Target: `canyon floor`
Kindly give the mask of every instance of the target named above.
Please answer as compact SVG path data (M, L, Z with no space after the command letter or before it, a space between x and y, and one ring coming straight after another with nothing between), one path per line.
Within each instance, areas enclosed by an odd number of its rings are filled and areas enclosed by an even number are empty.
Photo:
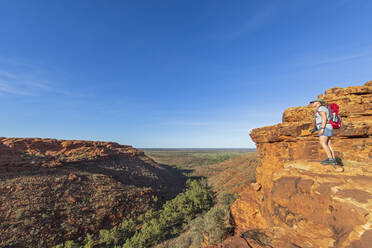
M254 149L189 149L185 150L181 149L146 149L145 154L159 163L163 163L180 170L183 174L189 178L205 178L211 188L216 194L215 205L208 211L199 216L189 223L182 234L175 238L164 242L155 248L173 248L206 247L212 244L218 244L234 233L234 225L231 220L230 213L230 206L247 184L248 186L256 181L256 168L259 164L258 152Z
M217 194L223 192L238 193L240 187L246 183L250 183L255 181L255 171L258 164L258 152L254 149L145 149L144 151L146 155L158 163L173 167L181 171L186 176L190 178L206 178L213 189Z

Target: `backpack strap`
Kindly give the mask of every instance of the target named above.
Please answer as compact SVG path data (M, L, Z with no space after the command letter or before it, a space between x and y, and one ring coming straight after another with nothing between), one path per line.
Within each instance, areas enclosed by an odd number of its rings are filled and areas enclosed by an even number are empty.
M341 115L338 114L338 116L340 119L342 126L344 126L344 123L342 119Z
M332 111L330 107L329 106L328 104L327 108L328 110L327 123L332 119Z

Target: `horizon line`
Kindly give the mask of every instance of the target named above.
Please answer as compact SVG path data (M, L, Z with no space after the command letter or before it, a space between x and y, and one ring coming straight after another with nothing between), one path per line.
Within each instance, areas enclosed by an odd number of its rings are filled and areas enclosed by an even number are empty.
M134 147L137 149L148 149L146 150L155 149L170 149L168 150L175 149L186 149L184 150L193 149L217 149L215 150L219 149L232 150L236 149L237 150L257 150L257 148L248 148L244 147L238 148L231 148L227 147L223 148L224 147L214 148L213 147L207 148L189 147L169 148L165 147L159 148L153 148L155 147L150 148L148 147L149 148Z

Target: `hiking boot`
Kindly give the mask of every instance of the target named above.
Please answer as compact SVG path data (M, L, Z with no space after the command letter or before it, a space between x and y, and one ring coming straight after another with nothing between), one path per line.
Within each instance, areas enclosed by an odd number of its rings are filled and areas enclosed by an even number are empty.
M336 165L337 164L335 159L327 158L327 159L320 162L321 164L326 165Z

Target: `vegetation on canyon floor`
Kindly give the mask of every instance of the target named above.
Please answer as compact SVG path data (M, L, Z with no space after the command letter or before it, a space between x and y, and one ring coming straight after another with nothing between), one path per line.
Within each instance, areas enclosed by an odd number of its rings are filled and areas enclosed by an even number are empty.
M108 230L101 230L97 237L88 234L84 241L80 243L72 241L68 241L64 244L56 246L56 248L69 247L121 247L125 248L136 247L152 247L161 242L174 237L180 233L197 215L210 209L214 203L214 193L209 189L205 180L188 180L185 192L181 193L171 200L166 202L159 211L150 210L136 219L124 220L118 225Z
M186 191L164 204L160 211L151 210L135 219L126 220L112 228L101 230L97 236L88 234L83 241L68 241L57 247L125 247L148 247L167 248L174 247L185 248L190 246L199 247L204 240L208 239L208 244L218 243L233 232L233 227L229 221L230 206L234 202L239 186L243 183L255 181L255 168L258 162L257 153L247 150L147 150L145 154L160 163L169 165L182 171L191 178L205 178L205 180L198 180L188 181ZM243 177L235 180L238 174Z
M238 157L256 150L252 149L234 149L230 150L224 149L184 149L146 149L145 151L146 155L152 158L158 162L176 167L182 170L193 170L201 166L211 165L220 163L230 159Z

